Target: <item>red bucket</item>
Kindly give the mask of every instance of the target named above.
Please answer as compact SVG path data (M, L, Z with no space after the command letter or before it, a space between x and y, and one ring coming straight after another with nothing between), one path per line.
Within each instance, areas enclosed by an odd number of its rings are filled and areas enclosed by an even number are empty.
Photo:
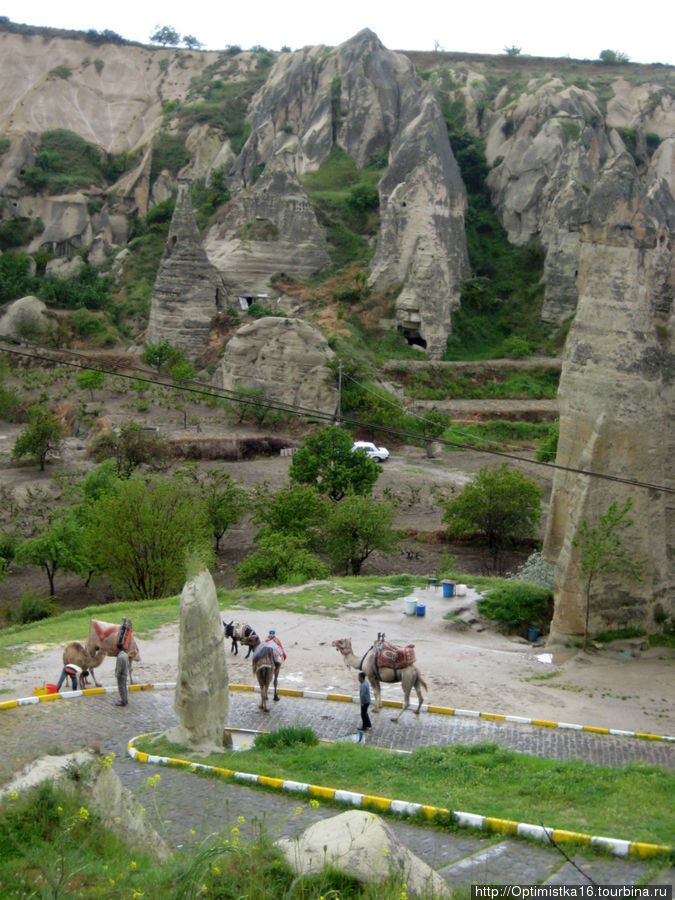
M57 693L57 685L49 683L46 683L45 686L48 695L49 694L53 694Z

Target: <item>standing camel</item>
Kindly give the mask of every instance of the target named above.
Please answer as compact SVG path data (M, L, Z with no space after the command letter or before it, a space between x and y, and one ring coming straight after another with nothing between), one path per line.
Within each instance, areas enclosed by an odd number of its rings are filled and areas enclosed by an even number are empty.
M84 689L87 685L87 673L91 675L96 686L101 686L95 677L94 669L100 665L106 657L106 651L102 648L96 648L93 655L90 655L85 646L79 642L71 642L64 648L63 655L63 665L74 664L80 667L82 671L78 678L80 689Z
M404 693L404 702L400 713L391 720L397 722L402 714L409 706L411 689L415 689L418 699L418 707L414 714L419 714L423 701L422 689L428 689L426 684L418 668L413 664L398 669L388 668L376 665L376 658L375 649L371 646L361 658L357 657L353 652L351 644L351 637L332 641L333 646L341 653L345 661L346 665L364 672L371 686L375 699L372 712L379 712L381 708L381 700L380 683L395 683L400 682Z

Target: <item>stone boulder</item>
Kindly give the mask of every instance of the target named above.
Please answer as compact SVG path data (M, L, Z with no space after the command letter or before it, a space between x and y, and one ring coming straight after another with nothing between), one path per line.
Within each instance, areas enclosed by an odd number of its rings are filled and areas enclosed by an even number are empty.
M214 582L209 572L204 569L184 584L181 594L179 612L179 636L178 671L174 705L179 724L164 733L168 740L205 753L223 749L223 730L227 717L229 701L228 675L224 651L224 636Z
M281 271L296 278L309 278L329 263L325 232L317 219L308 197L297 175L287 169L283 161L273 160L250 189L242 192L229 204L221 222L211 228L205 239L205 248L210 260L219 270L229 293L234 296L266 293L272 274Z
M631 155L624 153L607 166L588 197L588 216L580 226L579 271L579 304L565 347L559 391L560 427L557 462L566 467L616 476L639 486L562 471L555 473L543 555L555 565L555 605L550 638L556 642L584 632L585 588L576 541L583 520L594 526L613 500L620 509L630 497L633 526L623 533L623 545L630 557L645 562L640 582L619 574L601 573L594 582L590 613L590 633L632 626L655 632L657 605L672 616L675 593L675 508L670 494L643 485L672 486L675 462L673 364L675 347L673 311L675 204L663 180L644 186Z
M276 842L289 864L297 874L319 874L326 864L338 869L348 876L362 883L382 884L391 878L399 877L407 886L407 896L432 895L436 897L451 897L450 888L441 876L404 846L383 819L371 813L358 810L351 810L313 824L297 839L282 839Z
M43 332L48 328L49 319L46 305L42 300L34 296L30 295L9 303L0 314L0 336L20 339L27 329Z
M320 332L302 319L271 317L264 317L240 328L228 343L223 357L213 377L213 384L230 392L241 386L262 389L265 398L283 404L331 414L336 410L338 396L334 378L328 365L335 355Z
M66 755L42 757L29 764L0 789L0 801L15 792L20 794L34 789L47 780L72 793L79 791L84 808L95 811L109 829L116 832L130 845L136 847L160 860L168 859L171 853L167 845L146 819L145 811L128 789L124 788L108 761L92 750L81 750ZM76 771L79 777L72 777Z

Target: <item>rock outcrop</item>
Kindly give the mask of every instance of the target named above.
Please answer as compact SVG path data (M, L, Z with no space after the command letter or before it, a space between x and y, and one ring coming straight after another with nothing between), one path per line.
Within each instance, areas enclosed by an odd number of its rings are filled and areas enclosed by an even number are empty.
M189 360L196 361L206 348L212 320L218 309L225 302L225 290L218 272L209 261L201 241L191 205L190 184L184 181L179 184L178 195L168 234L166 247L153 287L150 315L146 335L146 342L157 343L164 340L184 351Z
M221 621L214 582L208 570L203 570L185 583L181 594L179 612L179 638L178 671L174 705L179 724L165 733L169 740L206 753L223 748L223 731L227 716L229 701L228 676L224 652L224 633Z
M269 289L270 278L274 273L283 272L299 278L310 278L329 263L325 231L319 224L309 199L298 177L286 168L283 160L273 160L252 186L239 194L228 206L220 224L211 228L205 239L204 245L209 258L221 273L228 290L233 296L265 294Z
M17 339L28 336L32 332L45 332L49 326L49 313L43 300L31 295L19 299L7 305L0 314L0 336Z
M579 303L565 349L559 393L560 429L557 464L643 483L639 486L566 472L556 471L544 549L545 556L556 565L555 609L550 638L555 641L583 633L585 610L584 580L579 569L579 548L574 544L584 519L593 527L614 500L620 508L631 497L633 526L623 534L623 543L630 556L645 563L641 582L607 572L596 578L591 604L590 632L632 625L654 632L656 609L672 616L675 593L675 505L670 494L644 485L673 487L675 451L673 421L675 407L673 385L674 338L673 291L675 284L672 249L675 226L675 204L662 180L645 187L630 156L626 152L609 164L588 196L588 218L579 224Z
M463 222L465 192L438 103L430 89L418 78L410 61L404 55L386 50L375 35L367 29L333 50L317 46L281 56L250 107L252 131L238 162L238 183L243 187L250 185L257 167L282 159L287 170L301 174L319 167L337 145L363 168L376 153L388 153L389 167L379 186L381 225L369 282L381 290L396 284L403 286L396 304L397 325L410 340L425 346L432 356L442 355L451 326L451 311L458 306L461 282L469 273ZM209 239L209 255L216 261L215 239ZM289 265L282 270L295 275Z
M51 781L74 795L78 791L85 808L95 811L107 826L129 844L160 860L167 860L172 854L165 842L146 819L145 811L129 790L123 787L118 777L109 764L110 760L102 757L92 750L82 750L60 756L44 756L29 764L0 789L0 801L15 792L21 794L37 789L44 781Z
M310 826L299 838L278 840L277 845L294 871L300 874L320 874L326 864L336 868L349 877L366 884L381 884L392 878L400 878L406 886L407 895L413 897L420 896L449 897L451 893L449 886L431 867L405 847L382 818L368 812L352 810L318 822Z
M240 328L228 343L223 357L213 377L213 384L231 392L241 387L260 389L264 398L284 405L331 414L335 412L338 398L334 378L328 365L335 355L320 332L303 320L291 318L264 317Z

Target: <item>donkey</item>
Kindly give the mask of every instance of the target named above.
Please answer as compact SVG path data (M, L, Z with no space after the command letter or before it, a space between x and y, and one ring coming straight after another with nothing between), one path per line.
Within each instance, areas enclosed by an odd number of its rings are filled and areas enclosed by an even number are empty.
M248 647L248 652L245 658L248 659L252 650L260 641L259 637L250 625L232 621L228 623L223 623L224 630L226 638L230 638L232 642L231 651L238 656L238 643Z

